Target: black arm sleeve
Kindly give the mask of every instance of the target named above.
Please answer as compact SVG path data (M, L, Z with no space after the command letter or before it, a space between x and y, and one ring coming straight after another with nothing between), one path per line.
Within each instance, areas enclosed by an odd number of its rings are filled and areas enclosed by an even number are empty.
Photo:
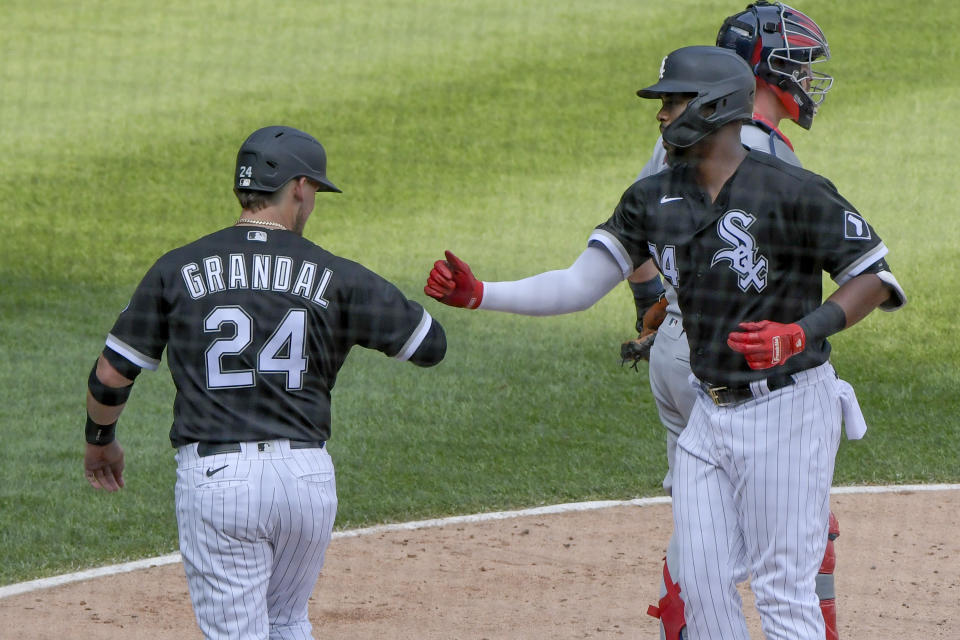
M143 369L130 361L126 358L109 347L105 347L102 353L105 359L123 376L134 381Z

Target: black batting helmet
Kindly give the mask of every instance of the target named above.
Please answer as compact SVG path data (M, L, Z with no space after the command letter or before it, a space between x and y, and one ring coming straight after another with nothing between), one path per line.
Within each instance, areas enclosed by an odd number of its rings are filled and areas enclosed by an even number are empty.
M802 127L809 129L819 106L834 83L830 75L812 69L812 64L829 61L830 53L826 37L818 25L803 13L784 4L759 1L747 6L745 11L727 18L718 33L716 45L735 51L749 63L758 79L769 86L785 106L791 119Z
M275 192L291 179L305 176L321 184L319 191L342 192L326 178L326 154L322 145L315 138L304 132L288 126L269 126L260 129L251 134L241 146L237 156L235 179L235 189L266 192Z
M754 76L745 61L730 50L711 46L690 46L673 51L664 58L660 68L659 82L636 92L641 98L659 98L666 94L689 94L693 96L683 113L662 131L663 141L677 148L690 147L729 122L748 120L752 118L755 89Z

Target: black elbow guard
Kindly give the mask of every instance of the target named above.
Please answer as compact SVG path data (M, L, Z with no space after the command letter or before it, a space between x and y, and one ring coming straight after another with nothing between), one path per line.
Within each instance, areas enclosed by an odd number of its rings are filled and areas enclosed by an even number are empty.
M126 358L110 348L104 347L102 354L109 364L115 368L118 373L131 380L135 380L142 370L142 368L131 362Z
M447 346L445 332L441 325L435 320L433 320L427 334L417 349L409 359L410 362L419 366L426 367L436 365L444 358Z
M96 375L97 367L97 363L95 362L88 378L88 388L91 395L96 401L106 406L118 406L126 403L132 389L132 384L125 387L112 387L104 384Z

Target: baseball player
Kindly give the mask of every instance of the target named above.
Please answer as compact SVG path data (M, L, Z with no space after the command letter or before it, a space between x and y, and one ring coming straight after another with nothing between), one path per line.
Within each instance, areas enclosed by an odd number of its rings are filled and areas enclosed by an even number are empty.
M850 387L838 379L830 364L827 337L858 322L877 306L893 310L907 301L885 260L887 248L863 216L824 178L741 144L740 127L753 115L754 75L745 61L727 48L684 47L664 57L658 83L637 92L641 97L662 99L658 117L670 167L627 188L610 218L594 230L584 251L570 267L511 282L483 282L474 277L468 265L449 251L430 271L424 292L448 305L535 315L561 314L589 308L651 256L677 292L690 347L691 383L698 391L690 422L678 438L673 490L679 588L690 638L749 639L736 585L746 567L767 638L821 640L826 632L814 585L827 540L829 491L842 418L858 424L863 421ZM822 296L822 272L827 271L840 287L824 302Z
M779 3L756 2L747 6L745 10L725 19L717 35L717 46L733 50L750 64L756 77L756 92L752 119L741 126L741 140L744 145L768 153L797 166L801 166L788 137L778 128L782 120L789 119L808 129L833 80L829 75L813 70L814 65L830 59L826 37L814 21L795 9ZM689 349L683 329L676 291L668 281L664 288L652 259L637 269L628 279L636 304L640 338L622 347L621 352L626 358L646 346L650 361L649 380L660 418L666 429L668 469L662 485L669 495L671 489L677 439L688 420L696 399L696 391L687 383L690 374ZM650 608L650 614L661 619L661 637L670 640L683 637L682 605L671 577L674 568L676 548L671 543L666 557L658 605ZM836 561L833 541L839 534L839 525L831 512L826 552L817 577L817 591L825 622L826 640L838 640L833 572ZM652 156L641 172L638 180L667 169L666 150L659 138Z
M351 347L359 345L420 366L433 366L446 355L445 332L419 304L406 298L394 285L357 263L332 254L301 236L318 192L341 192L326 176L326 154L321 144L305 132L285 126L270 126L251 133L238 152L234 187L243 212L235 224L165 254L150 268L113 327L88 379L85 475L92 487L114 492L123 486L124 453L115 437L116 423L141 369L157 370L164 348L176 390L170 439L177 452L176 509L181 553L197 621L206 639L301 639L312 638L307 606L330 541L337 505L334 468L325 444L331 433L331 389Z

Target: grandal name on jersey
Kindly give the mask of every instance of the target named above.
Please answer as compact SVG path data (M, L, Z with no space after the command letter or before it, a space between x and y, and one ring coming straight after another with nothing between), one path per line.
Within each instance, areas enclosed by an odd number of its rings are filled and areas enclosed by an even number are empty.
M241 289L260 290L298 295L326 310L329 303L323 296L333 276L333 271L324 267L321 273L317 264L304 260L298 266L292 257L261 254L232 253L227 256L215 255L206 256L199 262L190 262L181 266L179 270L189 295L196 300L221 291Z

